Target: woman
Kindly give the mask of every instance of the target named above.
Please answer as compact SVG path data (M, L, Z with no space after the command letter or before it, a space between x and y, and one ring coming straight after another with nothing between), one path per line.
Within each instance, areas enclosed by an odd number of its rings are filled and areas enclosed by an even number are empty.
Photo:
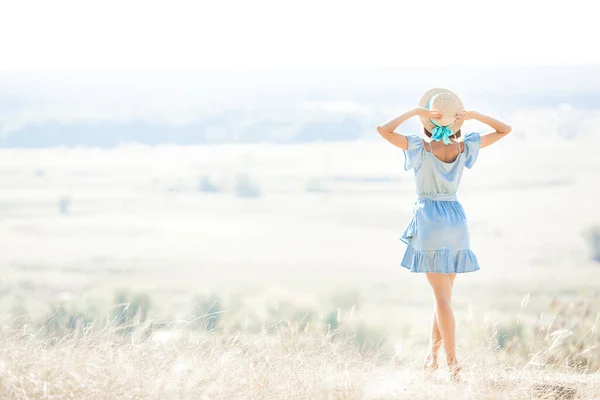
M435 88L429 91L422 97L419 106L377 127L379 134L389 142L404 150L405 170L414 170L418 198L415 204L413 216L400 239L408 245L400 265L414 272L425 273L434 293L435 301L430 347L424 367L427 376L431 376L438 366L437 353L443 343L451 378L457 379L460 369L455 352L455 321L451 304L452 288L457 273L473 272L479 270L477 258L471 250L465 212L456 197L464 167L472 168L477 158L479 149L489 146L511 132L511 127L493 118L474 111L465 111L462 103L456 95L448 90ZM419 116L424 127L424 134L431 139L428 143L417 136L396 133L394 129L413 116ZM490 126L494 131L484 134L468 133L461 142L461 129L464 120L475 119Z

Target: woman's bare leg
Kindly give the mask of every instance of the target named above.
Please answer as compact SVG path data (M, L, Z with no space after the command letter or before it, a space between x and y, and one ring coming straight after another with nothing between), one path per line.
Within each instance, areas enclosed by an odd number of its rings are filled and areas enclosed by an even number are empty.
M432 375L438 367L437 356L438 352L442 345L442 339L440 331L438 327L436 311L434 306L433 314L433 318L431 335L430 346L429 352L425 360L424 367L424 372L429 379Z
M433 289L435 298L435 323L432 329L432 349L431 358L435 359L435 355L439 347L439 341L438 337L441 337L444 347L448 364L454 377L458 374L459 368L456 360L455 335L455 321L453 311L451 305L452 289L456 274L445 274L427 273L428 280Z
M440 331L438 326L437 319L436 307L434 306L433 314L432 329L432 334L430 344L430 348L426 363L428 360L430 364L437 364L437 355L442 345L442 339ZM457 274L451 274L449 275L451 290L450 295L452 295L452 291L454 282Z

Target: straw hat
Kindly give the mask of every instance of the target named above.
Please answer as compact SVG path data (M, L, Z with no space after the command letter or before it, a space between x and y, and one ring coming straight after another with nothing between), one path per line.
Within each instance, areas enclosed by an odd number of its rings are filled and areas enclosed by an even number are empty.
M442 118L434 120L436 123L443 126L447 126L455 134L461 127L464 121L456 119L457 113L464 110L463 104L457 95L449 90L440 88L435 88L426 92L420 100L419 105L421 107L439 111L442 113ZM421 121L426 129L430 132L434 129L435 125L427 118L420 117Z

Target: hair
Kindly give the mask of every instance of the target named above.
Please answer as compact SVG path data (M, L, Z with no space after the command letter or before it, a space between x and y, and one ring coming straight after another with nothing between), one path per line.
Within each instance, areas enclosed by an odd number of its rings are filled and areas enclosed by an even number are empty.
M449 137L456 140L457 138L458 140L461 136L461 131L459 128L459 130ZM424 130L425 135L429 138L433 137L432 136L431 132L430 132L425 128L423 128Z

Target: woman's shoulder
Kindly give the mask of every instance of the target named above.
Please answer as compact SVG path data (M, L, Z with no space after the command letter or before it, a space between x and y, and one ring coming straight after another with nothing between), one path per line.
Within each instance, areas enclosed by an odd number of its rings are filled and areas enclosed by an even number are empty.
M405 164L404 166L405 170L413 169L417 170L420 166L424 157L423 153L424 149L423 140L419 136L415 135L406 135L408 142L407 150L404 150L405 160Z
M410 148L411 147L415 149L419 149L424 147L424 139L417 135L411 134L413 135L408 135L406 136L408 141L409 147Z
M480 134L477 132L471 132L464 135L463 140L459 142L460 144L460 149L462 153L465 149L479 143L480 141Z
M465 166L470 169L474 164L477 158L479 152L481 140L481 135L477 132L473 132L465 135L463 142L463 148L462 150L465 154Z
M466 142L475 142L480 141L480 133L478 132L472 132L465 134L463 141Z

